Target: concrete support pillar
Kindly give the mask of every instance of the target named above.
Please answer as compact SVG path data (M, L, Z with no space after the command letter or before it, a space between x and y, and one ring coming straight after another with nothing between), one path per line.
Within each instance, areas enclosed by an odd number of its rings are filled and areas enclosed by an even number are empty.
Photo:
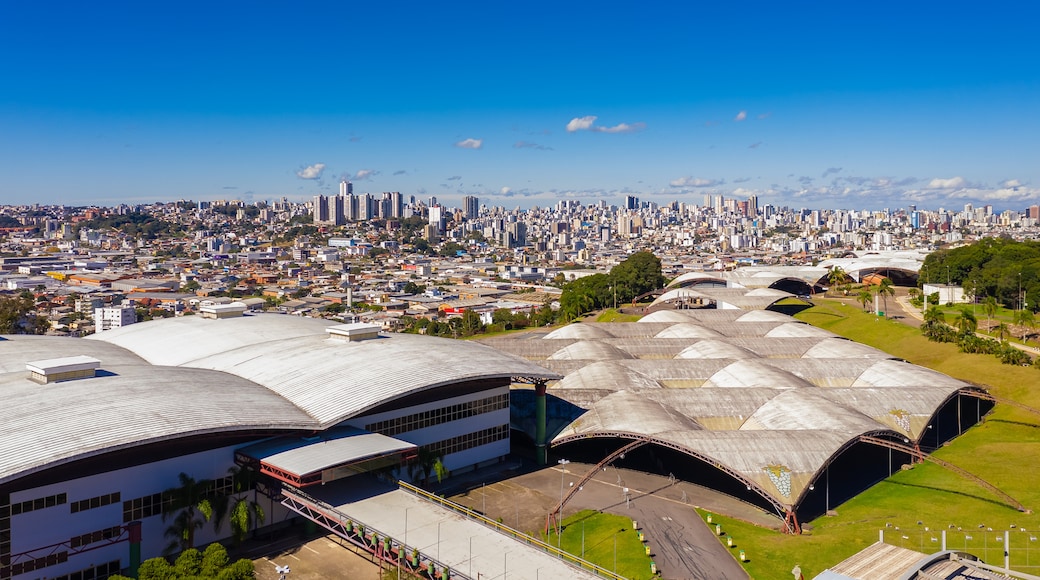
M129 540L129 551L128 574L130 578L138 578L138 572L141 562L141 553L142 531L140 521L133 521L127 525Z
M536 451L536 458L539 465L545 465L547 461L546 438L546 383L543 379L535 382L536 404L536 411L535 415L536 427L535 439Z

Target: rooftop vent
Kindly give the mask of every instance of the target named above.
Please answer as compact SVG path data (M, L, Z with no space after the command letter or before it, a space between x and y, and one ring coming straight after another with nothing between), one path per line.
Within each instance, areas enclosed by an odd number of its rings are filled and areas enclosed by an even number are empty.
M207 304L200 307L200 314L202 318L215 319L219 319L237 317L242 317L247 308L246 304L239 302L235 302L228 304Z
M381 325L375 325L363 323L355 323L327 327L326 331L332 339L354 342L368 339L377 338L381 329Z
M90 357L81 355L79 356L67 357L27 362L26 367L30 374L29 378L35 382L45 384L82 378L94 377L100 365L100 360Z

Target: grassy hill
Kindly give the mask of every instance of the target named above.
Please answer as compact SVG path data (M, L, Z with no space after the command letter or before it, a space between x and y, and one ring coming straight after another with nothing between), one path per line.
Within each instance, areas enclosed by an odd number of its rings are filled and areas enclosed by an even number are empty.
M946 530L949 549L965 549L991 563L1003 564L1003 531L1010 530L1011 565L1014 569L1040 576L1040 517L1036 513L1024 514L1006 505L989 491L939 466L928 463L897 473L837 508L838 516L823 516L812 522L810 535L786 536L715 515L714 520L736 539L749 558L746 568L756 580L791 579L791 569L798 563L807 579L878 540L878 529L885 529L886 542L929 553L940 550L940 530ZM817 300L817 305L798 314L796 318L962 380L986 386L996 396L1040 409L1040 369L1002 365L994 356L961 354L955 345L929 342L914 328L862 312L860 308L837 301ZM1033 510L1040 510L1040 415L999 403L989 417L933 454L988 481Z

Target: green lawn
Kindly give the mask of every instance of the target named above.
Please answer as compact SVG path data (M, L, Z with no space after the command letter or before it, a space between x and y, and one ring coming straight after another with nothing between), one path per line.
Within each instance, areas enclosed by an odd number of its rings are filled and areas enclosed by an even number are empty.
M624 314L616 309L606 309L594 320L597 322L637 322L643 315Z
M632 520L624 517L587 510L583 510L563 520L562 550L580 557L584 552L584 559L631 580L641 580L653 578L650 572L651 557L646 556L643 544L638 538L638 533L632 529ZM546 538L543 534L543 540L553 545L557 545L557 536L553 533ZM615 540L616 542L616 571L615 568Z
M1040 541L1029 541L1040 534L1040 515L1020 513L980 486L938 466L926 463L897 473L837 508L838 515L810 521L811 531L803 536L787 536L716 515L712 518L745 549L749 562L744 566L756 580L791 578L790 570L798 563L807 579L878 540L878 529L885 529L887 542L926 552L939 551L939 529L948 531L948 547L967 550L989 561L1002 564L1001 532L1011 529L1011 566L1026 573L1040 574ZM955 345L928 342L916 329L863 312L858 306L817 298L815 306L799 314L797 318L960 379L988 386L993 394L1040 409L1040 369L1002 365L994 356L961 354ZM1006 405L998 405L989 418L934 454L992 483L1031 509L1040 510L1040 416Z

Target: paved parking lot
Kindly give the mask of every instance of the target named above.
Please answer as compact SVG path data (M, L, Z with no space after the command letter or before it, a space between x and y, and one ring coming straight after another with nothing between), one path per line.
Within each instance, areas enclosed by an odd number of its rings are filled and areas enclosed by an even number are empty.
M260 580L278 580L279 576L275 571L276 566L287 565L292 569L288 578L292 580L323 580L339 578L346 578L362 580L380 580L380 568L366 552L358 550L345 541L332 534L327 535L308 540L300 539L293 533L293 537L271 544L257 547L245 556L253 560L256 571L256 578Z

